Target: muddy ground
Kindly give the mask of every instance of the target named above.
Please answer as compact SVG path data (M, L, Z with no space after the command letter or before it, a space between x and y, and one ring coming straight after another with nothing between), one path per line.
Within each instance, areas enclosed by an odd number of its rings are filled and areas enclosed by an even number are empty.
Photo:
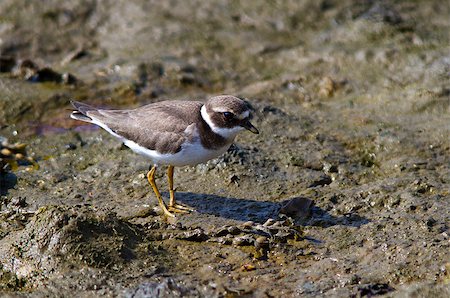
M47 1L4 0L0 2L0 134L3 138L2 153L0 235L0 289L2 296L19 297L61 296L186 297L263 297L316 296L368 297L385 294L389 297L448 297L450 293L449 205L450 200L450 5L444 1L211 1ZM104 131L69 119L70 98L105 107L132 107L167 99L204 99L217 94L232 94L248 98L254 109L259 135L243 133L225 156L196 167L176 168L175 181L179 201L198 210L168 222L161 217L145 175L149 162L124 147ZM27 155L37 161L39 168L33 167L16 142L27 144ZM162 190L168 188L161 168L157 180Z

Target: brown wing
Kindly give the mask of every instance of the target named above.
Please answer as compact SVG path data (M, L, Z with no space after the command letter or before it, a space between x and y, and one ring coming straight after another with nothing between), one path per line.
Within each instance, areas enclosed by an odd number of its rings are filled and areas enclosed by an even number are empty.
M152 104L151 104L132 110L91 110L86 112L86 115L104 124L117 134L135 142L140 145L152 150L156 150L162 153L177 153L181 148L182 143L186 141L187 137L184 132L189 125L195 122L199 115L202 104L201 102L187 101L166 101Z

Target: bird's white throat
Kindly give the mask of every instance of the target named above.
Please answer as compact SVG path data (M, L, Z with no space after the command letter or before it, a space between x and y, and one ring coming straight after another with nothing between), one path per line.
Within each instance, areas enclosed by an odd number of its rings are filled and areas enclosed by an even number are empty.
M238 126L232 128L228 128L220 127L214 124L210 116L206 110L206 106L204 104L201 109L201 115L203 119L209 126L213 132L219 135L228 140L231 140L235 138L237 134L245 128Z

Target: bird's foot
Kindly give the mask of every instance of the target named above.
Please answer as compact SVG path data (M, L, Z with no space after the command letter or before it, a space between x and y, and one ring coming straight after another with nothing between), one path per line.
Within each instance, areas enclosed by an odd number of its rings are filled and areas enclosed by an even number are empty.
M175 203L175 204L170 205L168 206L168 210L176 213L189 213L193 211L195 211L195 209L189 207L184 205Z
M174 218L175 216L174 214L169 211L177 212L173 210L172 211L170 207L167 208L162 208L164 215L170 218Z

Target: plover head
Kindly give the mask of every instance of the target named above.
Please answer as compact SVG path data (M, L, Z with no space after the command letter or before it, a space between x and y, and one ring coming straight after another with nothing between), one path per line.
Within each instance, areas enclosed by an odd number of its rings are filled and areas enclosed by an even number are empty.
M250 120L252 117L249 106L245 101L236 97L229 95L223 95L210 98L202 108L201 111L202 116L205 121L210 127L213 132L227 139L233 139L238 133L244 129L251 131L253 133L257 134L260 132L251 124Z

